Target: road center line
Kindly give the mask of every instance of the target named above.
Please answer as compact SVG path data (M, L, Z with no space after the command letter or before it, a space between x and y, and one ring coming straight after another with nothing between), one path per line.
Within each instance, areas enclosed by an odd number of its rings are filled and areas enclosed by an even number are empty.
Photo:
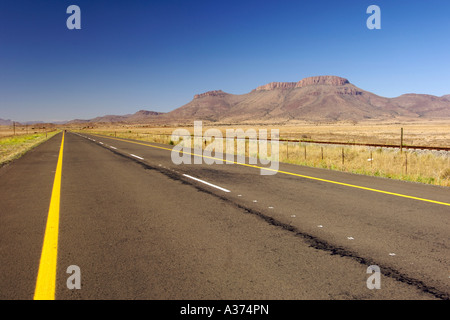
M51 198L46 227L38 274L34 296L34 300L55 300L55 294L56 272L57 264L58 232L59 226L60 197L61 191L61 182L63 158L64 136L64 132L63 132L61 145L54 180Z
M196 181L203 183L212 187L216 188L225 192L229 192L231 191L224 188L218 186L207 182L197 178L193 177L189 175L183 174L183 176L187 177Z

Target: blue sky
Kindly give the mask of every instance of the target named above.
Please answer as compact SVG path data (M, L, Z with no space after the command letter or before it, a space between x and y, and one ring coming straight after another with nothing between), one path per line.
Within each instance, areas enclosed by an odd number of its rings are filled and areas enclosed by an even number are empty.
M274 81L298 81L305 77L319 75L335 75L344 77L357 86L382 96L393 97L406 93L425 93L439 96L450 93L450 2L442 0L415 1L399 0L364 0L226 1L153 1L51 0L47 1L0 0L0 118L21 121L37 120L50 121L79 118L86 119L105 114L129 114L141 109L168 112L190 101L194 94L219 89L236 94L246 93L258 86ZM381 30L370 30L366 27L367 7L373 3L381 8ZM67 7L74 4L81 8L81 30L70 30L66 27Z

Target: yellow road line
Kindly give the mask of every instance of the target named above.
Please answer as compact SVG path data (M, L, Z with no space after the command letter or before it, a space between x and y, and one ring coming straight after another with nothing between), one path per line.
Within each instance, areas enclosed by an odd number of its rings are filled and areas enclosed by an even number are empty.
M259 169L276 172L288 175L314 180L335 184L353 188L355 188L375 192L385 194L406 198L427 202L448 206L450 206L450 203L443 202L417 197L402 194L376 189L361 186L330 180L309 176L299 174L275 169L261 167L254 165L238 162L225 160L218 158L206 156L188 152L184 152L187 154L216 160L220 160L240 165ZM113 138L101 135L93 134L93 135L110 139L120 141L141 145L149 147L156 148L164 150L172 151L172 149L133 141L117 138Z
M64 132L63 132L61 145L58 160L53 186L50 204L47 221L43 245L40 262L34 297L34 300L55 300L55 295L56 276L57 258L58 237L59 221L60 199L62 168L63 157L64 137Z

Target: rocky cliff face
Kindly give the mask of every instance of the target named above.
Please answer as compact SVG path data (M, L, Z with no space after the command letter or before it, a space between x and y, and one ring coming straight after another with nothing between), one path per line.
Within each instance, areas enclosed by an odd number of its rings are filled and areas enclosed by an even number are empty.
M298 88L314 85L320 85L339 86L343 86L350 83L347 79L335 76L314 76L316 77L311 77L305 78L298 82L297 83L295 87Z
M338 90L334 91L335 94L342 95L362 95L363 93L362 91L357 89L358 88L344 87L342 88L338 88Z
M210 96L216 97L219 96L225 96L228 94L220 90L212 90L214 91L210 91L200 94L198 94L194 95L194 99L197 99Z
M264 85L260 86L253 90L254 91L265 91L277 89L294 89L297 83L295 82L271 82L271 83Z
M351 83L347 79L335 76L317 76L305 78L298 82L272 82L265 85L260 86L253 90L253 92L258 91L267 91L279 89L283 89L285 90L310 86L318 85L339 86L343 86ZM339 94L353 94L349 91L344 91L339 91Z
M133 115L135 116L145 116L158 115L162 113L160 112L150 111L144 110L140 110Z

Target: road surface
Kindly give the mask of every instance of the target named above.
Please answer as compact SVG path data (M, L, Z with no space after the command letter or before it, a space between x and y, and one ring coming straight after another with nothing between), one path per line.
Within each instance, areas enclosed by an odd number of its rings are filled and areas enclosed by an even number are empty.
M44 253L44 237L54 236L56 269L46 266L49 277L54 277L54 299L139 299L152 300L255 299L259 300L404 299L450 299L449 247L450 221L450 189L285 164L276 175L261 175L259 168L236 164L174 164L171 159L171 146L102 136L65 132L57 135L12 163L0 169L0 252L2 259L0 270L0 299L32 299L36 297L37 279L51 255ZM369 289L367 267L377 265L380 271L379 288ZM70 266L80 267L81 289L68 287L68 278L76 273L67 272ZM47 223L55 214L56 228L50 228ZM51 204L59 204L52 214ZM55 182L60 173L60 188Z

